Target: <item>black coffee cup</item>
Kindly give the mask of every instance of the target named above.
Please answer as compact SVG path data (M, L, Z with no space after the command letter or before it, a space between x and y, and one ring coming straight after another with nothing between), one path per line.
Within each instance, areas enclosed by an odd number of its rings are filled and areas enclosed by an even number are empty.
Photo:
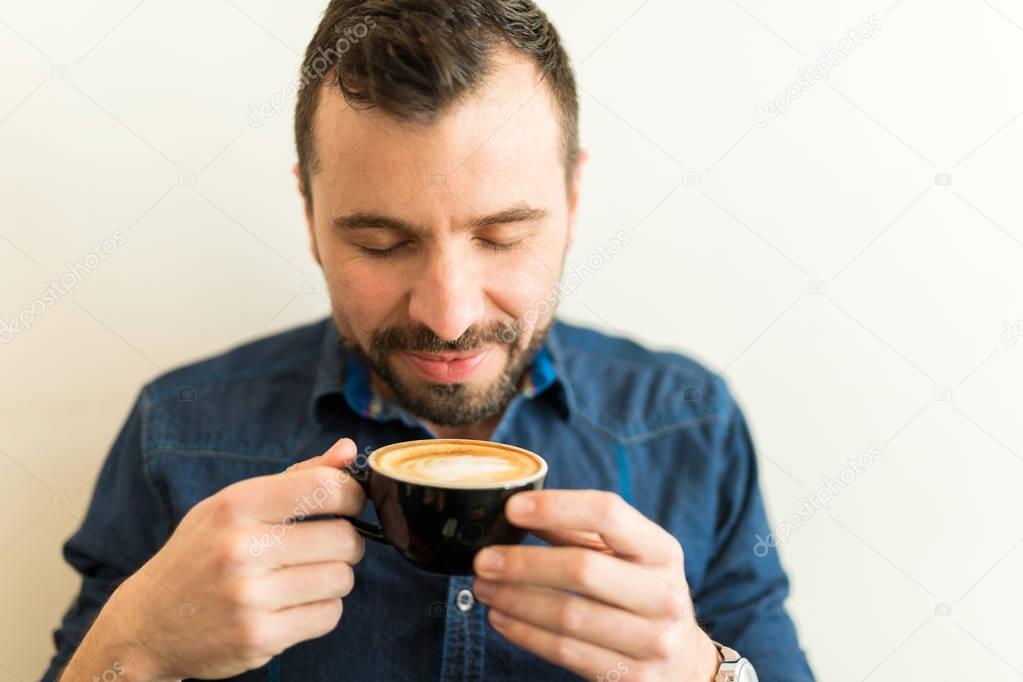
M373 525L359 519L346 517L362 535L374 541L390 544L411 564L428 572L447 575L472 575L473 558L480 549L494 544L519 544L527 532L510 524L504 516L504 505L510 496L521 491L542 489L547 473L547 464L540 456L527 450L506 444L466 439L427 439L387 445L371 453L366 467L350 472L365 490L377 513L381 525Z

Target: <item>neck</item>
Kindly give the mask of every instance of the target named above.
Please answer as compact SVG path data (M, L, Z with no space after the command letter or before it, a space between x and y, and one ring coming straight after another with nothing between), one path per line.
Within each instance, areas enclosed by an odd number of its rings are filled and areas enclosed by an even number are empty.
M424 422L439 438L460 438L480 440L489 440L500 420L500 414L488 419L465 426L451 427L441 426L425 420Z

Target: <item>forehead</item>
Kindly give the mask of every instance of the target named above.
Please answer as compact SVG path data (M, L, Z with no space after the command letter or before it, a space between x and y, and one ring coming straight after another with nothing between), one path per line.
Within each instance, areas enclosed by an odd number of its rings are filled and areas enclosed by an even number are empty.
M401 121L377 108L352 109L334 86L322 89L314 124L318 170L311 178L314 200L355 209L377 209L382 198L414 203L425 187L442 189L465 202L481 205L564 194L561 126L552 97L537 68L523 57L501 50L495 52L492 72L482 87L426 125Z

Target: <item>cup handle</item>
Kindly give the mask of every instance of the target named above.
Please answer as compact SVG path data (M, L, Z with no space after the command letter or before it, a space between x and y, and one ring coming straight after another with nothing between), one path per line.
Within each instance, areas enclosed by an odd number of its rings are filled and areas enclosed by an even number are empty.
M382 544L390 544L385 535L382 529L379 525L369 523L357 518L342 515L341 517L351 523L360 535L366 538ZM359 483L368 496L369 492L368 480L369 472L368 468L364 469L348 469L349 473L354 480Z
M353 517L342 516L342 518L350 522L360 535L371 540L384 544L390 544L386 538L381 527L378 525L371 524Z

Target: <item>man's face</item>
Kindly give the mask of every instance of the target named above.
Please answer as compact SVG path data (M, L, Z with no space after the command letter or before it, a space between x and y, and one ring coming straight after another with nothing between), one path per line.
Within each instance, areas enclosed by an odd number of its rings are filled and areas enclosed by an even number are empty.
M571 239L577 195L566 193L559 118L535 67L511 52L499 51L488 85L426 127L399 121L376 109L356 110L348 106L335 88L323 88L314 124L319 170L310 177L312 204L308 215L312 248L325 273L334 319L344 341L367 363L384 394L424 419L446 426L466 426L498 415L512 396L533 353L540 347L554 313L562 264Z

